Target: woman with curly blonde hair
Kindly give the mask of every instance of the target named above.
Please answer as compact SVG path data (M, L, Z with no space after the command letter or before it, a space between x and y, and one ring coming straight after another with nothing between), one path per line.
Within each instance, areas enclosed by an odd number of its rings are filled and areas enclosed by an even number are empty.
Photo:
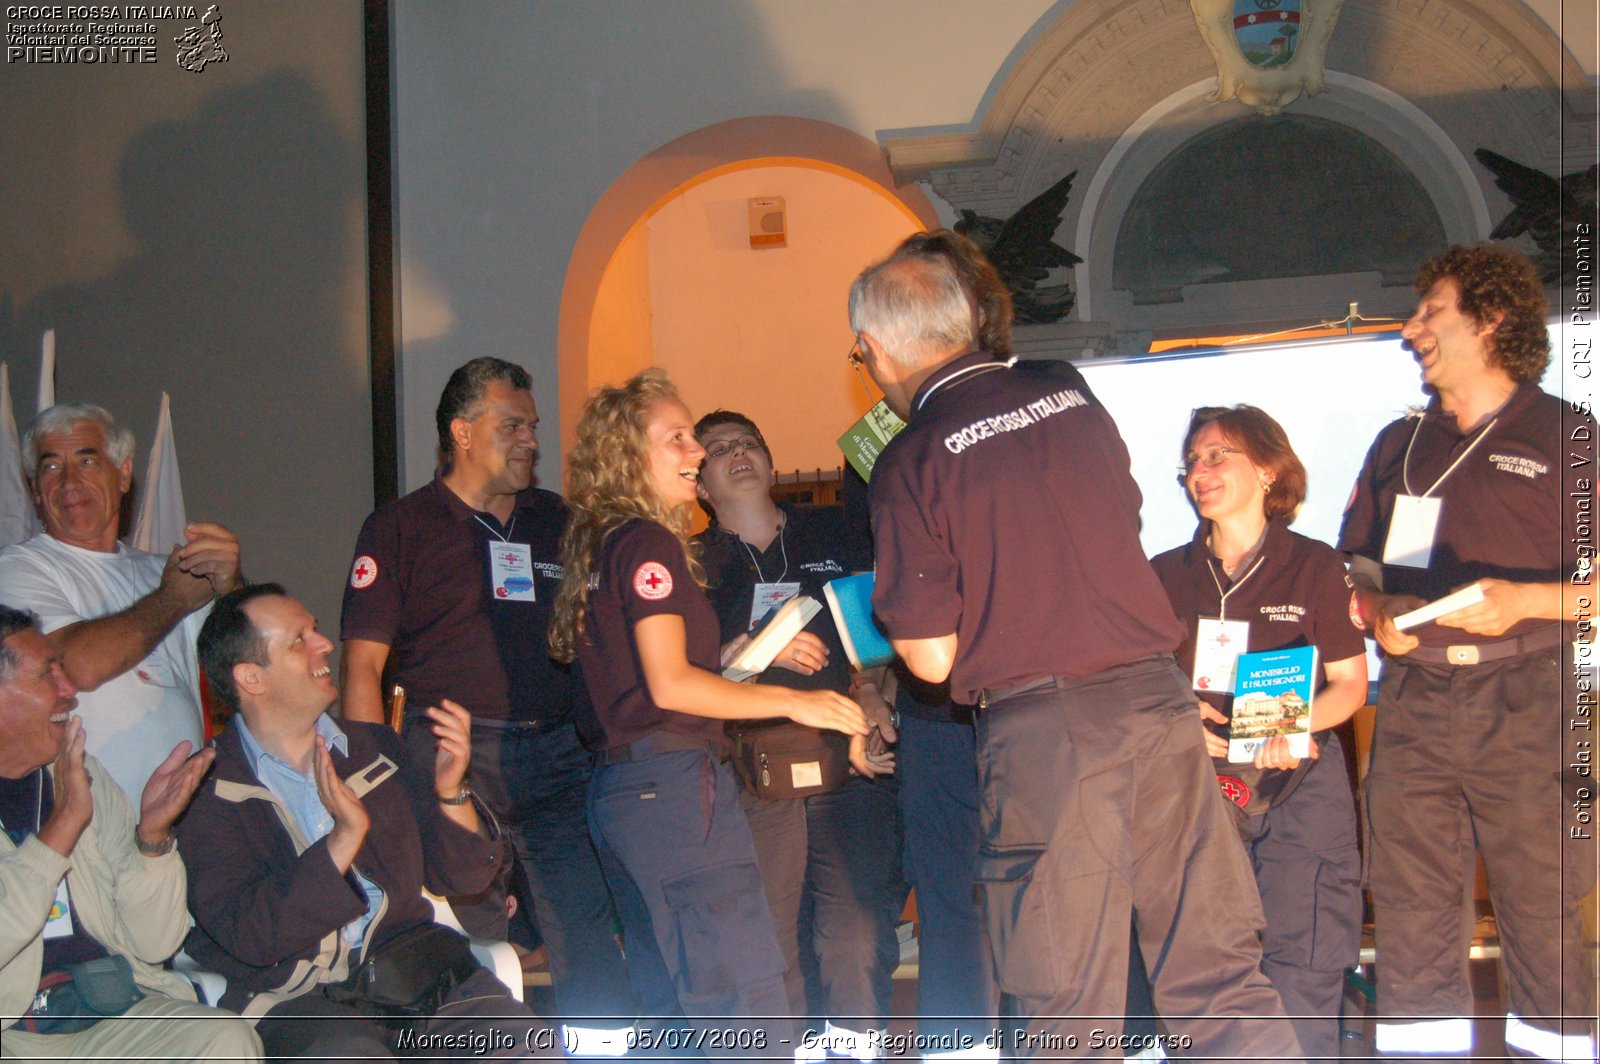
M630 976L645 1016L774 1017L788 1013L781 958L733 777L720 757L724 720L785 717L810 726L863 735L868 731L861 710L843 694L731 683L719 675L720 629L688 547L689 517L705 452L694 438L692 417L664 373L650 368L619 387L599 389L586 406L569 463L569 523L561 544L564 575L549 639L553 656L580 661L593 704L575 713L580 734L598 756L587 799L590 829L622 920ZM775 1032L769 1025L730 1031L731 1045L700 1045L718 1055L760 1056L778 1052L789 1031Z

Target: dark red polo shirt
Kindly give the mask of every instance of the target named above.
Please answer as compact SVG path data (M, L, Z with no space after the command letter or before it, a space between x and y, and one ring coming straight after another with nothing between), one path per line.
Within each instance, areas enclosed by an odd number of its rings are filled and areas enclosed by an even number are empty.
M723 721L661 709L650 698L634 637L634 625L645 617L675 613L683 618L690 664L720 674L720 643L717 616L690 571L682 544L672 532L655 522L633 518L612 531L606 538L592 572L599 584L590 591L584 637L579 642L579 656L593 706L581 706L575 714L579 734L590 748L603 751L640 739L659 729L718 742L723 732Z
M1569 463L1566 439L1576 428L1593 433L1593 419L1576 415L1560 400L1525 382L1519 385L1490 428L1463 433L1435 398L1421 415L1401 418L1381 431L1369 451L1344 516L1339 542L1340 550L1380 562L1397 494L1425 493L1465 451L1467 457L1431 493L1443 500L1430 566L1427 570L1391 565L1382 567L1386 592L1412 594L1431 601L1484 576L1519 582L1547 582L1567 579L1577 566L1578 549L1571 530L1575 493L1593 499L1593 466ZM1495 638L1429 623L1412 631L1425 646L1486 643L1526 634L1553 623L1530 618Z
M1129 457L1115 425L1076 369L1066 362L996 363L984 352L955 358L938 369L915 395L910 425L886 447L873 471L870 494L878 572L874 608L894 638L927 638L956 633L959 647L951 678L952 698L975 703L982 689L1010 685L1048 675L1082 677L1175 648L1183 633L1139 544L1140 494L1129 470Z
M1183 671L1192 674L1198 619L1202 616L1250 623L1249 653L1315 645L1323 662L1341 660L1365 654L1364 635L1350 620L1352 588L1341 553L1325 544L1293 533L1282 520L1271 520L1260 553L1237 581L1230 581L1205 544L1210 522L1202 522L1193 541L1153 557L1151 563L1186 631L1176 653ZM1226 711L1228 696L1199 692L1199 696ZM1227 591L1225 614L1221 595Z
M815 598L823 607L806 628L821 639L829 651L829 665L808 677L782 668L770 668L755 680L798 689L846 691L849 686L850 666L827 603L823 586L830 580L871 568L870 550L851 532L841 508L801 509L783 505L786 521L781 534L762 552L744 544L737 535L715 524L697 537L708 581L707 594L719 618L721 640L725 643L748 630L755 584L764 578L770 582L798 582L799 594Z
M416 713L446 697L460 703L476 717L499 720L555 719L567 717L580 686L568 669L549 660L547 640L551 611L560 582L559 541L567 519L564 501L551 492L531 487L519 493L507 524L502 526L492 515L475 511L437 478L424 487L375 511L362 527L344 594L340 638L369 640L390 646L394 681L406 687L408 712ZM530 546L535 572L535 602L500 602L490 592L489 543L501 537Z
M1261 550L1236 581L1228 578L1204 542L1211 523L1202 521L1192 542L1157 555L1151 562L1186 632L1176 656L1186 675L1193 673L1199 619L1205 617L1250 622L1247 653L1311 645L1317 648L1320 662L1338 661L1365 654L1364 634L1350 621L1352 589L1342 554L1325 544L1296 534L1282 520L1270 520ZM1261 770L1216 759L1219 775L1243 782L1244 788L1225 784L1224 792L1243 806L1251 793L1268 803L1287 786L1294 773L1282 770ZM1196 691L1197 696L1231 717L1232 695ZM1227 725L1206 724L1219 735L1227 737ZM1317 678L1319 688L1327 681L1324 673Z

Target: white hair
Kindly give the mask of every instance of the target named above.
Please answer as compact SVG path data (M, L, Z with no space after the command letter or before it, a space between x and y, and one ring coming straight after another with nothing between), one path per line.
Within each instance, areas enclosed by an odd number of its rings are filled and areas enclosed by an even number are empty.
M25 474L30 481L36 480L40 457L38 445L42 439L52 433L63 431L70 432L76 424L88 421L102 427L106 440L107 456L113 464L119 467L133 457L135 442L132 432L117 426L111 414L101 406L86 404L56 404L39 413L30 423L21 441L22 460Z
M857 335L868 333L880 344L889 360L905 368L917 368L968 348L974 340L972 304L955 271L943 258L916 252L898 253L864 270L851 287L848 308L852 329Z

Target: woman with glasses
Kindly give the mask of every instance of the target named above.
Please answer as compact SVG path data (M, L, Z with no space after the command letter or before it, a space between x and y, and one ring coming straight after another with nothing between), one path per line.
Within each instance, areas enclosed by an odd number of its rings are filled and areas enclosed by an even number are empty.
M777 1017L788 1015L781 958L734 780L721 758L724 720L780 717L853 735L868 731L861 710L841 693L733 684L720 676L718 620L702 589L702 572L689 547L689 517L705 452L694 437L692 418L664 373L651 368L619 387L600 389L586 405L569 465L569 521L562 543L564 578L556 601L550 643L553 658L580 661L593 704L576 712L579 733L598 757L588 794L588 822L622 921L629 974L646 1017ZM698 1055L756 1057L793 1052L779 1041L794 1032L771 1023L700 1030L690 1045L658 1030L640 1029L638 1048L648 1056L690 1047Z
M1365 640L1350 618L1352 587L1341 555L1331 547L1288 530L1305 496L1306 474L1280 425L1258 407L1241 406L1197 408L1185 433L1179 479L1201 519L1192 542L1151 559L1187 635L1176 653L1180 667L1194 675L1209 747L1225 794L1237 807L1242 837L1251 856L1266 918L1262 968L1281 996L1308 1059L1340 1057L1339 1015L1345 971L1358 960L1362 907L1354 804L1339 739L1329 730L1349 718L1367 699ZM1259 750L1252 766L1228 763L1227 723L1233 697L1207 678L1226 674L1238 654L1307 645L1317 647L1321 674L1312 709L1313 755L1301 761L1289 756L1286 738L1273 738Z

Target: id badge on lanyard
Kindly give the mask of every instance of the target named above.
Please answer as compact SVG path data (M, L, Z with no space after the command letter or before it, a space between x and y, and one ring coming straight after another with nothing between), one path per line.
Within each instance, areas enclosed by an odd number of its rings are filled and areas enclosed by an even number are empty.
M505 601L532 602L536 601L533 569L530 544L491 539L487 543L490 562L491 593L496 600Z
M1411 481L1409 466L1410 456L1424 421L1419 418L1402 461L1401 472L1405 491L1396 495L1382 557L1383 564L1414 568L1428 568L1441 514L1442 498L1433 494L1465 461L1492 431L1499 419L1498 414L1481 430L1455 459L1421 495L1415 494Z
M1441 513L1442 499L1438 497L1400 494L1395 497L1388 534L1385 542L1382 559L1383 564L1424 569L1429 566Z
M1240 655L1248 651L1249 621L1230 621L1217 618L1201 617L1198 622L1192 683L1195 691L1231 694L1234 689L1237 660Z
M751 613L747 627L747 631L753 628L772 610L799 594L800 582L757 582L754 586L754 592Z

